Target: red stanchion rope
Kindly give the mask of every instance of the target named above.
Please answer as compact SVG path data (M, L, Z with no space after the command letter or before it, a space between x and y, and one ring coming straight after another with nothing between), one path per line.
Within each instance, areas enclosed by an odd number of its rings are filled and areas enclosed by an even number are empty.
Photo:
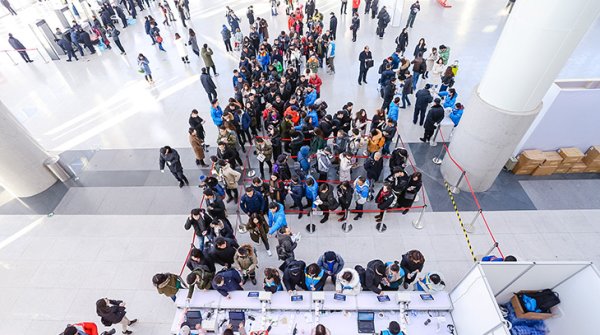
M444 138L442 130L439 125L439 132L441 136L443 145L447 155L454 164L464 175L470 192L478 209L481 213L481 216L488 232L502 258L504 258L504 255L501 249L497 243L497 241L489 225L484 212L474 191L471 185L470 181L466 172L458 162L453 158Z

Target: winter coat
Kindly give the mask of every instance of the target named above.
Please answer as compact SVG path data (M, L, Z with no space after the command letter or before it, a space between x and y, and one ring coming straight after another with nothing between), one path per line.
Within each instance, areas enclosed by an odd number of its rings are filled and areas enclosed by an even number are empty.
M175 45L178 53L180 57L187 57L188 55L188 54L184 40L181 38L177 39L175 39L174 42Z
M206 67L212 67L215 65L213 60L212 58L213 52L211 48L202 48L201 51L201 56L204 62Z
M25 49L25 46L17 39L13 37L9 37L9 44L15 49Z
M269 209L268 218L268 224L270 228L268 232L268 234L272 235L276 232L281 228L287 226L287 223L284 211L284 207L282 204L278 204L278 210L274 213L270 210Z
M464 109L460 109L455 107L453 107L452 111L449 115L449 117L453 122L456 128L457 124L458 125L463 114Z
M302 146L299 151L297 156L297 160L300 165L301 169L305 172L308 172L310 168L310 164L309 160L310 156L310 147L308 146Z
M305 273L305 285L307 290L312 291L322 291L326 281L327 277L327 275L323 269L321 269L319 273L315 276L309 276L308 273Z
M405 50L408 44L408 37L409 39L408 33L401 33L396 39L395 41L398 47L403 51Z
M141 70L143 70L145 76L146 75L151 75L152 73L150 68L148 59L144 57L143 59L138 59L138 65Z
M313 91L307 94L306 95L304 102L304 105L307 106L313 105L317 99L317 94L316 90L313 90ZM317 126L318 125L318 121L317 120L317 124L313 123L313 126Z
M367 144L367 151L370 153L374 153L382 149L385 142L385 139L381 131L377 129L377 133L376 135L369 138Z
M258 223L256 228L250 229L248 229L248 232L252 241L258 244L260 240L267 240L267 235L268 231L267 226L268 228L267 223L262 215L259 218L260 222ZM252 220L252 218L249 219Z
M283 282L286 290L291 291L295 291L297 286L302 289L306 289L305 278L305 270L306 266L305 262L298 260L293 260L288 263L283 273Z
M238 245L235 241L230 239L226 239L227 245L225 249L218 249L215 244L209 252L209 256L214 262L223 266L233 264L236 251Z
M221 126L223 122L222 118L223 114L223 112L220 106L215 107L217 108L211 106L210 113L214 124L218 127L220 127Z
M443 102L442 106L445 108L454 108L459 93L455 93L454 96L451 96L449 91L443 91L438 93L439 96L444 99Z
M336 190L338 201L341 206L341 209L345 210L350 208L351 203L353 198L353 192L354 192L352 188L348 188L344 191L341 187L342 186L338 185Z
M164 154L160 153L159 160L159 166L160 170L164 170L165 164L169 167L169 170L173 173L179 172L184 170L183 169L180 161L180 157L178 153L175 149L171 149L170 153Z
M407 253L402 256L402 259L400 265L407 275L416 271L422 272L424 264L424 262L418 263L419 264L410 261L408 257L408 253ZM412 278L413 280L411 280L407 277L407 282L412 282L414 279L415 277Z
M184 226L185 229L188 230L193 227L196 236L203 236L203 233L207 231L209 226L213 219L209 216L201 213L200 218L196 220L190 217L188 217Z
M214 82L208 73L206 73L200 75L200 80L202 85L207 92L211 92L216 90L216 86L214 83Z
M231 240L235 240L235 236L230 221L226 220L214 221L212 222L209 233L209 239L214 242L218 237L222 237Z
M384 158L380 158L377 162L373 157L368 157L370 158L367 158L364 164L364 168L367 174L368 179L373 179L371 180L377 181L379 178L383 169Z
M264 143L256 143L256 150L258 154L262 154L265 158L265 161L272 161L273 155L273 148L271 143L269 139L264 139Z
M385 181L390 183L392 190L398 198L401 195L408 186L410 177L405 173L404 176L402 176L398 177L393 174L389 175L385 180Z
M191 299L194 291L196 287L202 290L207 290L212 288L212 281L214 278L215 272L210 270L206 266L202 266L190 272L200 278L200 279L196 284L189 287L187 299Z
M418 90L415 95L416 98L415 107L422 107L426 106L433 101L433 97L431 95L430 91L427 89L423 88L423 89Z
M362 288L360 281L360 278L358 274L355 269L351 268L344 268L337 274L336 287L336 291L342 292L340 294L351 295L357 295L361 292ZM346 272L352 273L352 279L349 281L343 280L342 276Z
M188 46L189 44L194 52L199 52L200 50L199 46L198 45L196 36L190 36L189 40L188 41Z
M317 261L317 265L327 272L331 272L334 275L336 275L341 271L345 264L345 262L342 257L338 254L336 254L336 258L333 263L329 263L325 261L324 255L321 255Z
M366 180L364 184L361 187L358 183L358 178L357 178L354 183L354 192L358 197L367 199L366 198L368 197L370 189L370 184L369 180Z
M291 185L290 183L290 194L294 202L303 200L305 194L304 189L304 185L299 183L297 184L292 183Z
M435 129L436 127L435 125L440 122L444 119L445 113L443 107L442 107L438 105L434 105L429 111L426 117L424 124L424 128L427 129Z
M182 285L182 281L179 276L175 274L169 273L165 281L158 284L157 289L158 293L170 297L175 296L179 289Z
M238 271L234 269L228 269L217 274L224 278L224 283L221 287L217 285L213 278L212 285L213 289L218 291L222 296L227 297L229 294L229 292L240 290L243 291L243 288L239 285L242 279Z
M339 205L338 201L335 199L333 186L329 185L328 191L324 192L319 191L318 194L318 198L321 202L321 203L318 207L322 210L329 210L331 211L336 209Z
M222 168L221 173L222 176L227 189L236 189L238 186L238 181L239 181L241 177L241 173L231 168L231 166L227 165L226 166Z
M252 197L250 197L246 194L243 195L240 202L240 207L244 213L249 214L256 213L260 213L264 209L265 201L263 196L260 192L254 191Z
M381 291L380 284L383 278L383 275L379 275L375 270L379 264L386 265L380 260L371 260L367 265L364 277L364 281L362 284L364 290L372 291L378 295Z
M107 322L111 324L116 324L120 322L126 314L125 307L118 305L123 302L119 300L109 300L109 304L107 310L101 311L97 309L97 315Z
M197 160L203 160L205 157L204 149L202 140L196 136L192 134L188 134L188 138L191 146L194 152L195 156Z
M216 196L215 197L211 202L207 202L207 210L210 216L214 218L226 218L225 211L225 206L221 198Z
M397 204L396 206L399 207L407 208L412 206L415 200L415 198L422 186L422 180L415 181L411 178L409 181L407 186L403 193L398 197Z
M199 263L190 257L188 259L186 263L186 265L190 271L193 271L198 268L202 267L206 267L209 271L214 273L216 269L214 263L210 258L205 252L200 250L200 251L202 255ZM200 249L195 249L198 250Z
M239 252L235 254L233 268L234 268L243 274L245 270L249 273L255 272L258 265L258 260L255 253L254 254L254 249L255 248L248 244L240 247L247 247L248 253L246 257L241 257Z
M323 150L318 150L316 154L317 156L317 168L319 172L328 173L331 167L332 167L332 163L330 158L328 154Z
M312 186L307 186L309 185L305 184L305 195L308 200L312 201L316 200L316 199L318 195L318 190L319 186L316 180L310 175L306 177L308 178L306 179L313 179L314 182Z
M393 150L391 154L389 159L389 163L390 171L393 171L393 168L397 166L400 167L404 168L406 166L407 156L404 156L401 152L406 150L407 149L401 147L397 147L397 148Z
M280 234L277 236L278 244L276 249L279 260L285 261L290 258L293 259L295 258L294 253L295 248L297 247L297 243L293 241L290 235Z
M399 105L396 103L392 101L389 105L388 112L388 118L393 120L395 122L399 121L398 120L399 109Z
M343 182L344 181L351 181L352 177L351 176L351 171L353 164L351 159L346 157L347 156L340 156L339 176L339 180Z
M319 136L314 136L311 141L310 144L310 152L312 153L316 153L327 146L327 140Z
M435 53L433 52L430 53L426 59L427 71L432 71L433 67L435 63L439 58L437 51Z
M382 187L375 198L377 205L378 209L381 210L385 210L389 208L394 204L396 200L396 196L392 190L389 191L389 193L384 193L384 188Z

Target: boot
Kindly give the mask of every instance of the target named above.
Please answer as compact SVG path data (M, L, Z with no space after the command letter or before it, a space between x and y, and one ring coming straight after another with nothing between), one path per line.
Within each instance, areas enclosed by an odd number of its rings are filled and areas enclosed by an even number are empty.
M355 216L354 220L360 220L358 219L362 218L362 214L357 214L359 215Z
M200 160L196 159L195 162L195 163L198 167L200 164Z
M298 214L298 219L301 219L303 217L303 213L302 212Z
M187 178L184 176L182 178L184 182L187 186L189 186L189 182Z
M257 283L256 277L251 277L250 279L253 285L256 285Z
M184 186L184 182L182 181L180 181L179 184L179 188L182 188Z
M248 279L248 276L243 276L243 280L242 285L245 285Z

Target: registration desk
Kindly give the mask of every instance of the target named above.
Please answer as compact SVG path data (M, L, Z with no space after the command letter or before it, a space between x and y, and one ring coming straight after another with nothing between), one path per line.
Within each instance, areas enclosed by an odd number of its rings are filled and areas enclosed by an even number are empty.
M334 300L334 292L310 292L298 291L296 295L302 295L302 301L291 301L291 295L286 292L277 292L268 299L248 296L250 291L241 291L231 292L231 299L227 299L215 291L204 291L196 290L190 302L186 302L187 290L180 290L177 295L176 305L177 309L171 330L171 334L178 334L181 325L185 320L185 309L201 311L204 321L212 332L220 335L227 325L228 311L244 311L246 315L245 327L248 332L265 329L271 325L270 335L287 335L292 333L310 335L312 328L320 322L332 331L332 335L349 335L358 334L357 311L371 311L375 313L374 321L376 333L387 328L390 321L398 321L407 335L416 334L453 334L454 327L451 313L453 306L447 292L432 293L433 300L423 300L418 292L403 291L386 293L390 301L379 301L376 294L369 292L362 292L356 296L347 295L345 300Z

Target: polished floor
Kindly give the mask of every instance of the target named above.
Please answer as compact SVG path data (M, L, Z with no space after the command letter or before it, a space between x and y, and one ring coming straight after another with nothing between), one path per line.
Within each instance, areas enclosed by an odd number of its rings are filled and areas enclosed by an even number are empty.
M161 28L165 36L167 53L158 51L143 32L142 15L161 16L154 2L150 9L142 12L136 24L122 31L122 42L128 53L125 57L113 51L86 56L78 62L55 61L46 63L34 52L35 63L14 65L6 55L0 54L0 98L46 149L59 154L79 175L50 207L53 216L40 215L5 192L0 192L0 334L57 334L68 321L99 321L94 312L94 300L106 296L126 300L130 315L141 320L134 330L137 334L166 335L172 321L173 305L168 298L158 295L150 282L154 272L180 272L192 236L183 229L186 213L201 200L198 187L179 189L171 176L158 172L157 148L166 144L179 148L192 184L203 171L195 167L187 139L187 117L194 107L208 117L208 101L197 77L203 62L190 52L192 64L183 65L172 43L172 34L185 31L178 20L175 26ZM502 174L490 192L478 194L492 230L503 252L528 260L589 260L600 263L600 210L597 175L533 178ZM423 217L424 229L416 231L410 223L418 217L418 211L386 215L387 232L378 233L370 215L354 225L354 229L345 235L336 219L320 225L312 236L303 231L308 218L301 222L291 215L288 219L293 229L304 233L296 255L309 262L330 248L342 254L348 265L363 264L374 258L393 261L412 248L420 249L426 256L425 270L440 270L451 288L472 264L472 257L436 165L430 161L441 149L418 142L423 130L410 122L412 112L409 108L400 115L400 132L420 171L425 174L425 197L429 206ZM455 0L451 9L443 9L433 1L421 1L422 9L410 34L409 52L422 36L432 47L443 43L452 47L451 60L460 60L457 88L468 113L468 98L479 81L505 21L504 0ZM399 27L389 27L383 41L375 36L375 21L363 17L357 43L350 42L349 16L339 16L335 75L319 74L323 77L322 97L335 109L352 100L357 108L364 108L371 114L381 103L376 89L377 75L373 69L368 76L369 85L357 86L358 54L368 43L378 62L393 51ZM224 5L230 5L242 19L242 27L247 34L246 6L253 3L257 16L266 16L272 36L286 26L285 15L269 16L269 1L229 0L192 3L192 26L199 35L199 43L208 43L215 51L215 62L221 75L215 78L221 99L232 95L231 72L237 63L235 55L226 53L219 32L224 20ZM19 17L0 17L0 36L12 32L28 47L38 47L28 25L43 17L53 27L59 23L49 11L53 3L43 2L19 11ZM595 36L600 33L600 19L572 54L559 78L587 78L600 72ZM477 257L491 248L492 239L479 219L469 237ZM142 51L149 59L157 85L149 86L137 72L136 55ZM464 192L455 197L462 218L467 224L474 216L474 204ZM317 0L317 7L322 13L339 12L338 0ZM279 264L259 246L260 268ZM210 121L206 122L210 139L216 132ZM382 1L389 8L393 8L392 0ZM240 240L247 243L249 237L242 233ZM228 208L233 220L236 208Z

